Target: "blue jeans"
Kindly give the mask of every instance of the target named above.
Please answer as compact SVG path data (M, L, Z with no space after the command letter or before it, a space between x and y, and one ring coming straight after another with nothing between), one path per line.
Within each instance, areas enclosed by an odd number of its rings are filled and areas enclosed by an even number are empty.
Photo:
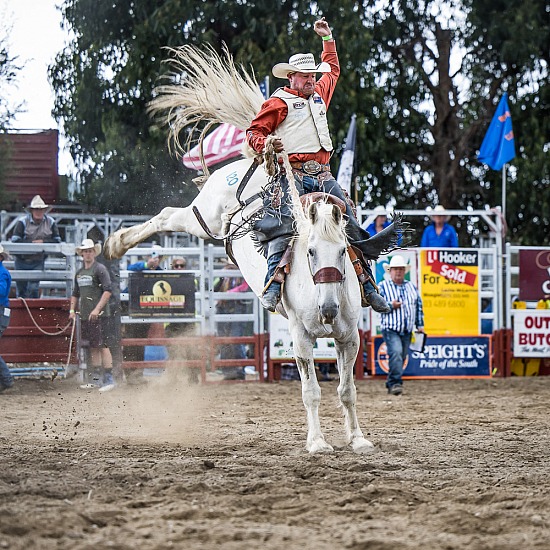
M11 374L7 365L0 355L0 391L8 388L12 386L14 382ZM4 307L0 305L0 338L9 324L10 317L4 314Z
M412 333L400 334L392 330L382 329L382 335L387 347L389 370L385 387L390 388L397 384L402 385L402 380L403 366L408 354Z
M39 298L39 287L40 281L19 280L16 281L17 293L17 297L22 298ZM45 260L44 258L37 260L25 260L16 256L15 261L15 270L44 270Z

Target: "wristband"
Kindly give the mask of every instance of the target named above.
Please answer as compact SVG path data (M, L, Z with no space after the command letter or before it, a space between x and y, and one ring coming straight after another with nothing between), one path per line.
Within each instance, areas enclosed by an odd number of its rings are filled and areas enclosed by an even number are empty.
M74 309L70 309L69 313L75 313L75 310Z
M322 37L323 42L324 41L328 41L333 39L332 34L331 35L325 36Z

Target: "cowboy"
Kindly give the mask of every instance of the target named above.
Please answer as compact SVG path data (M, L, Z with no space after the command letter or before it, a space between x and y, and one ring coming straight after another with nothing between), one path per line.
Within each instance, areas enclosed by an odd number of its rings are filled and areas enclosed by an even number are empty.
M78 270L75 276L74 287L70 302L69 316L72 321L76 319L78 304L80 317L81 337L82 341L87 343L90 350L92 372L103 366L103 380L99 391L109 391L115 387L112 372L112 357L110 349L106 344L108 326L106 320L111 314L109 303L112 291L110 277L107 268L96 260L96 256L101 253L101 245L94 243L92 239L83 239L81 246L75 247L76 254L83 259L83 267ZM84 384L83 388L95 387L95 384Z
M27 214L17 220L11 240L12 242L27 243L60 243L61 239L55 219L47 214L51 208L44 202L40 195L35 195L27 209ZM46 255L43 251L35 253L15 256L15 270L44 270ZM16 280L17 296L21 298L39 298L39 281Z
M446 212L445 208L441 205L437 205L433 210L432 219L432 223L425 228L421 240L421 247L442 248L459 247L457 231L447 223L451 218Z
M424 332L424 322L422 301L416 286L411 282L405 280L405 275L410 271L410 266L403 256L394 254L389 263L384 264L384 270L390 275L390 280L385 279L379 286L381 295L388 303L390 307L388 313L381 314L380 319L383 338L386 344L389 368L386 383L388 393L392 395L401 395L403 391L403 383L402 379L403 367L408 354L413 331L416 325L418 332Z
M369 238L369 234L360 227L342 190L330 172L329 160L333 150L327 120L327 109L333 94L340 72L335 42L328 24L323 17L314 23L314 30L323 40L322 62L316 65L313 54L296 54L290 57L289 62L276 64L271 71L275 77L289 80L289 85L276 90L264 104L247 130L247 142L259 155L264 152L267 136L277 133L272 145L275 153L287 152L299 193L322 191L342 199L346 205L348 223L346 231L351 244L361 248L362 242ZM292 217L289 209L279 208L277 212L269 204L265 204L265 213L263 219L256 222L254 229L258 241L265 246L268 263L268 270L265 281L266 285L261 299L263 307L274 312L281 295L281 281L273 279L276 269L292 236ZM378 296L367 261L368 281L364 284L365 302L378 312L387 311L387 304ZM285 176L280 179L283 204L288 200L288 182ZM316 82L316 73L322 73L322 77Z

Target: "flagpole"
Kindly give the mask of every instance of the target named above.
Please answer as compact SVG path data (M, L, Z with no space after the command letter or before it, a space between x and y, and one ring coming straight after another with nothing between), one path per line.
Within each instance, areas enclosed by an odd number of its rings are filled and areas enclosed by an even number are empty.
M505 222L506 219L506 165L505 163L502 167L502 215Z

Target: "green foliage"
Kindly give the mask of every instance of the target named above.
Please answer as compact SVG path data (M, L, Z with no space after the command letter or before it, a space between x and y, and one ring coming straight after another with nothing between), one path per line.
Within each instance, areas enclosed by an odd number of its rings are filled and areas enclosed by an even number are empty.
M449 208L479 208L500 204L500 178L477 162L476 154L502 92L508 89L518 152L510 185L510 204L521 205L521 212L508 212L513 236L523 242L540 243L540 234L550 234L547 160L548 128L543 116L548 111L548 20L543 0L524 0L520 5L504 0L397 0L388 7L373 0L310 3L302 0L225 1L155 0L117 0L108 3L91 0L66 0L63 7L66 24L76 37L60 55L49 72L57 94L55 116L64 123L80 173L83 199L98 209L113 212L153 213L163 206L188 204L196 192L193 185L182 184L195 176L167 155L164 135L152 127L144 111L159 77L167 71L165 46L209 43L219 51L223 42L246 69L253 67L258 79L262 79L276 62L285 61L292 53L310 51L318 57L322 46L312 27L317 17L325 15L337 39L342 75L328 112L335 144L343 144L351 114L357 113L358 130L356 155L358 198L369 206L392 203L399 209L422 208L439 202ZM547 208L537 208L528 192L534 185ZM332 160L336 172L341 152L338 148ZM271 91L285 83L271 78ZM534 219L543 226L537 235Z
M17 65L17 58L10 56L8 44L9 33L9 29L0 29L0 209L8 207L8 203L12 198L11 194L6 191L5 184L10 167L11 153L10 145L8 140L4 139L2 135L8 130L15 116L22 108L21 104L13 104L7 100L6 91L14 85L17 79L17 73L22 68Z

